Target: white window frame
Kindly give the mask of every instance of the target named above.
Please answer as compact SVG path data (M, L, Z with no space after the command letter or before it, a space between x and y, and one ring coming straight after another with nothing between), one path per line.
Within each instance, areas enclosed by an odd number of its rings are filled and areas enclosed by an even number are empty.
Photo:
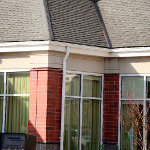
M79 150L81 150L81 146L82 130L82 101L85 99L99 100L101 103L101 112L100 112L101 114L99 119L101 119L100 130L99 132L100 138L99 144L101 145L103 144L102 139L102 137L103 133L102 135L103 123L103 86L104 76L103 74L91 73L84 72L70 71L66 71L66 75L69 74L75 74L80 75L81 79L79 80L81 81L80 86L81 86L80 93L81 96L66 96L65 94L65 100L66 98L70 98L79 99L80 101L80 108L79 112L80 116L79 115L80 119L79 117L80 121L80 125L79 130L80 130L80 134L78 138L79 138ZM100 90L101 94L101 98L93 97L83 97L83 77L84 75L95 76L101 77L101 92ZM64 141L64 135L62 135L62 141ZM64 121L64 117L63 115L63 119ZM64 127L64 123L63 121L63 125Z
M143 92L144 94L143 99L140 99L136 98L131 100L141 101L143 102L143 117L146 113L146 102L149 101L150 101L150 98L147 98L146 95L146 78L150 76L150 74L120 74L119 81L119 112L118 127L118 144L119 150L120 150L121 146L120 148L121 142L121 136L120 138L121 134L120 136L121 132L121 121L120 123L121 119L121 101L126 100L130 100L129 98L121 98L122 91L121 87L122 89L122 77L143 77L144 79L144 84L143 82L144 86ZM143 144L144 142L143 146L145 146L145 144L146 144L144 139L145 137L145 131L143 127ZM146 121L144 116L144 126L146 122Z
M30 72L30 70L28 69L13 69L9 70L0 70L0 73L4 73L4 93L2 94L0 94L0 97L3 97L3 112L2 127L2 131L0 132L5 133L5 128L6 114L7 109L6 108L6 97L11 96L28 96L31 94L6 94L6 88L7 84L6 86L7 78L7 73L14 72L14 73L17 72Z

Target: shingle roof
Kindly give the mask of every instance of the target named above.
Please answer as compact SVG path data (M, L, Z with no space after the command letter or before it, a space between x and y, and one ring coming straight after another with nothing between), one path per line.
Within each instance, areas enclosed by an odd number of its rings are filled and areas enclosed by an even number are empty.
M98 3L105 25L111 41L113 47L127 47L146 46L150 46L150 0L100 0Z
M51 30L49 25L48 24L47 13L46 15L44 0L0 0L0 42L15 41L23 41L42 40L47 40L51 39Z
M102 28L102 24L100 22L99 17L94 4L92 1L86 0L48 0L49 7L52 24L52 27L54 35L54 40L59 41L74 43L86 45L104 47L108 47L104 35Z
M118 47L127 47L146 46L150 46L150 0L84 0L18 0L0 0L0 42L17 41L49 40L61 41L63 42L79 44L92 46L103 47L107 47L111 48L111 44L113 48Z

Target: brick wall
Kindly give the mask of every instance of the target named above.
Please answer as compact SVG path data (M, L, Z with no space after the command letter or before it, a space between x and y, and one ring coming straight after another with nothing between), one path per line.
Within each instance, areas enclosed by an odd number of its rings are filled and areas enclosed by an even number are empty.
M61 117L61 102L62 82L62 70L58 69L44 68L42 69L32 69L30 73L30 88L29 117L29 134L36 135L37 139L37 141L42 142L59 142L60 133Z
M103 142L106 143L117 143L118 141L118 122L119 104L119 74L105 74L104 76L104 80L103 103Z

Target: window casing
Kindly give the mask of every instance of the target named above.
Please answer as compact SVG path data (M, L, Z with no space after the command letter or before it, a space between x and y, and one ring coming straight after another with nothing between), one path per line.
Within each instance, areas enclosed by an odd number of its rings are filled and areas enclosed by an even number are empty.
M5 133L26 133L27 131L27 125L29 118L29 97L30 77L30 72L29 74L28 70L21 70L15 71L10 70L8 71L1 71L0 74L0 132Z
M64 118L64 127L63 146L63 150L71 150L69 149L77 150L81 150L87 149L91 150L93 149L98 150L100 146L102 133L102 127L101 129L102 123L102 84L103 76L98 74L80 73L68 72L66 76L66 80L65 93L66 97L65 101Z
M150 75L141 75L143 74L137 75L133 74L127 75L128 74L124 74L120 76L120 84L121 82L120 89L120 96L119 107L120 105L119 114L120 114L119 123L120 128L119 129L119 145L120 149L124 149L124 147L131 149L141 149L143 146L149 148L150 144L150 129L149 131L150 122L148 116L150 116Z

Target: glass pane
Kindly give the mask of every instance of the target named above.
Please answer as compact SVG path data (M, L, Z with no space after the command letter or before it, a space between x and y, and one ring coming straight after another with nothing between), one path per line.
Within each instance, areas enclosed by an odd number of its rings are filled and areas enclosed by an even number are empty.
M0 73L0 94L4 94L4 73Z
M0 97L0 134L2 131L2 127L3 115L3 97Z
M6 127L6 133L26 133L27 131L27 126L29 119L29 97L25 96L18 96L20 97L16 96L18 97L7 97L7 110Z
M64 134L63 149L66 150L77 150L78 148L78 142L79 138L78 140L79 134L79 100L77 99L66 99L65 102L64 120Z
M143 105L141 101L122 101L121 106L121 149L124 150L136 150L143 149L143 124L144 126L143 119Z
M126 98L130 99L134 98L138 99L139 98L143 98L144 96L143 97L144 93L143 94L144 90L144 77L122 77L122 98Z
M100 117L101 105L101 101L93 100L83 100L82 113L82 137L81 142L82 150L99 150L100 136Z
M7 73L7 94L29 94L30 82L30 73L28 72L14 72L16 73L12 72L14 73Z
M67 96L79 96L80 94L80 75L74 74L67 74L66 77L65 93Z
M84 76L83 87L83 96L86 97L101 97L101 93L100 95L101 91L101 78L96 76Z
M146 132L147 136L146 134L147 138L146 137L147 141L146 142L147 146L147 150L149 150L150 148L150 116L149 118L150 114L150 101L147 101L146 106L147 110L146 108L146 116L145 114L146 118L146 127L145 128Z
M150 98L150 77L147 77L146 80L146 88L147 94L146 92L147 98Z

